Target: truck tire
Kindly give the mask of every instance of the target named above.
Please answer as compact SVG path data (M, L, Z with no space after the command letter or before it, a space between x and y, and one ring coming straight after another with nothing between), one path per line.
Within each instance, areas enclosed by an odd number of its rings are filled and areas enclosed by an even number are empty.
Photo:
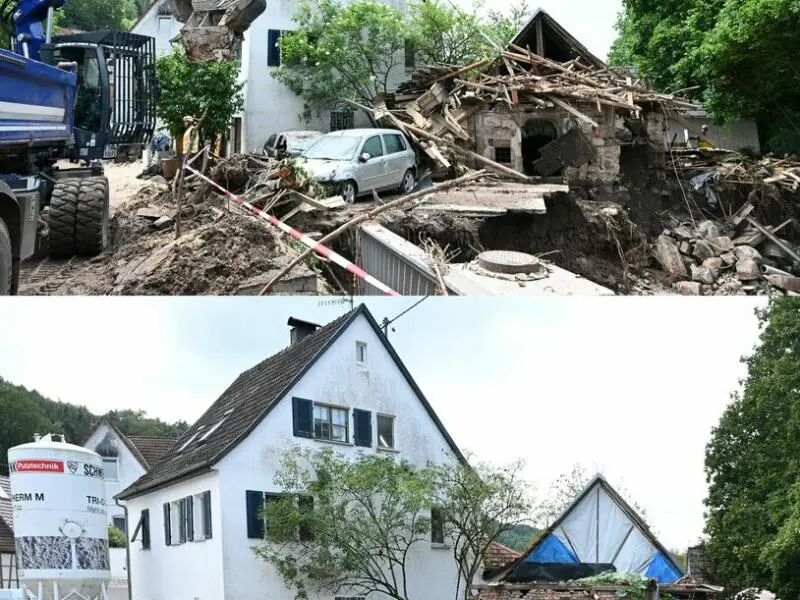
M75 241L76 253L80 256L90 257L101 253L108 246L109 216L109 185L106 177L93 177L81 180L79 200L77 206L75 230Z
M57 181L50 199L48 220L49 238L49 256L53 259L71 258L75 253L75 227L77 207L80 189L80 179L69 178Z
M12 279L12 250L10 234L4 221L0 217L0 296L11 295Z

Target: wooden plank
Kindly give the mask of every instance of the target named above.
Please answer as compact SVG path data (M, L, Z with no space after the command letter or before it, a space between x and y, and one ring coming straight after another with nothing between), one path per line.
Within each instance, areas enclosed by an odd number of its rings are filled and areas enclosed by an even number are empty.
M579 111L567 103L558 98L554 96L548 96L548 99L561 108L580 119L588 123L597 128L601 127L598 123L583 113Z

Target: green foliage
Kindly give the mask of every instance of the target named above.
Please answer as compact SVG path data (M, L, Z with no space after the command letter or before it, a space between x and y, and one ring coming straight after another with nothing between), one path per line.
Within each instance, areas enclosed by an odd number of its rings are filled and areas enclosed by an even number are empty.
M58 26L66 28L77 29L83 31L93 31L105 29L121 29L126 30L138 15L137 4L132 0L71 0L59 12Z
M284 496L283 501L269 502L263 512L267 525L267 542L253 548L254 553L274 566L296 598L306 598L315 590L335 595L342 590L353 596L380 593L398 600L407 600L407 563L409 551L415 546L429 540L432 479L427 470L415 468L405 462L375 455L361 455L352 462L329 449L315 451L293 447L284 454L282 466L275 476L275 482ZM305 507L292 499L305 494L313 496L313 507ZM304 530L314 535L297 535Z
M347 105L348 100L370 105L375 97L389 91L397 80L406 78L406 49L422 63L468 64L494 53L486 37L501 45L506 44L532 13L525 1L512 5L504 12L490 10L486 19L480 16L481 2L476 3L471 11L456 10L447 0L416 1L409 3L408 14L376 0L357 0L349 4L336 0L302 0L294 16L296 30L283 36L280 43L282 65L272 71L272 76L305 100L303 117L308 118L324 110Z
M800 152L800 129L797 124L800 111L800 30L797 26L800 15L800 0L625 0L617 25L619 36L612 48L609 59L612 64L635 67L650 78L655 87L665 90L677 90L697 86L691 95L703 100L717 120L732 121L741 118L755 118L759 125L765 150L779 152Z
M460 591L466 600L472 597L472 583L479 573L490 545L501 535L528 518L532 505L526 487L520 477L524 464L517 462L499 469L486 464L469 465L456 461L431 468L434 480L433 493L433 504L437 506L444 518L445 535L457 566L459 575L459 584L456 589L456 598Z
M125 533L118 528L112 525L108 525L108 532L109 546L112 548L125 548L127 544L126 545L126 540Z
M239 62L210 62L199 64L190 64L183 49L175 48L172 53L159 58L156 65L161 94L157 107L157 116L165 123L173 139L180 139L184 134L183 117L189 115L199 118L205 113L205 118L202 124L202 134L207 139L213 139L216 135L226 133L229 129L232 117L244 107L243 84L238 81L239 69Z
M542 532L541 530L526 524L518 524L497 535L496 541L520 553L527 551L538 539Z
M335 0L302 0L293 18L298 27L295 32L285 34L279 42L283 65L271 74L307 102L304 116L309 117L323 109L335 107L347 99L369 104L376 95L386 93L389 88L391 75L404 67L406 37L409 33L402 14L391 6L371 0L359 0L345 5Z
M749 371L741 392L732 395L732 402L723 414L707 446L705 466L709 487L707 500L706 551L718 583L731 590L752 587L771 587L782 597L797 597L798 526L800 522L797 483L800 479L800 349L800 302L796 297L771 300L768 308L757 312L761 326L760 343L751 355L743 359Z
M63 434L69 442L80 445L100 418L89 411L86 407L49 399L34 390L29 390L22 386L16 386L0 378L0 474L7 474L6 456L9 448L20 444L32 442L34 434L38 433L43 435L48 433ZM187 429L187 423L180 421L170 425L158 419L147 417L143 411L124 410L111 412L107 416L126 435L142 435L172 437L176 438Z

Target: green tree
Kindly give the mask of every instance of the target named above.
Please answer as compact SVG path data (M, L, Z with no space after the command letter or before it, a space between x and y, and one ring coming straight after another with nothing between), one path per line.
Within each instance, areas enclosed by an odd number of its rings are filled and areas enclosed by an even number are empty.
M29 401L23 393L13 388L0 386L0 474L8 475L7 454L8 449L20 444L33 442L33 433L46 434L53 425L40 408Z
M104 29L125 29L138 16L136 4L133 0L71 0L59 12L58 26L66 28L77 29L83 31L94 31Z
M409 41L414 48L417 59L424 63L432 64L465 65L473 63L487 54L488 46L484 33L484 26L477 12L480 5L476 5L471 12L459 10L445 0L424 0L411 3L409 7L410 15L410 32Z
M532 505L527 486L521 478L523 463L518 461L502 468L496 468L487 464L471 465L458 461L431 468L434 475L433 502L443 516L445 534L458 569L459 583L456 588L455 599L462 597L467 600L472 597L472 584L481 570L488 548L501 536L529 518Z
M190 115L198 118L205 113L205 118L201 126L203 136L210 139L229 130L231 120L244 106L243 83L239 82L239 62L217 62L213 61L199 64L190 64L183 49L175 48L171 54L159 58L156 65L161 94L156 110L158 117L165 123L173 139L179 139L183 134L183 116Z
M800 130L797 125L800 106L800 32L796 25L800 17L800 0L625 0L617 25L619 35L612 48L609 59L612 64L635 67L649 78L656 88L669 91L697 88L686 93L702 100L719 121L731 121L742 118L754 118L758 123L765 150L779 152L800 152Z
M104 416L126 435L149 436L171 438L178 438L190 427L186 421L178 421L174 423L167 423L156 418L148 417L145 411L128 409L111 411Z
M533 16L534 12L526 0L520 0L515 4L508 5L504 12L493 9L487 10L487 17L484 19L483 26L484 31L492 41L501 46L506 46L516 35L530 20Z
M796 571L798 544L798 490L795 486L800 479L800 309L798 298L773 299L767 308L756 312L761 326L760 341L754 352L743 360L747 367L747 376L740 391L733 394L731 403L714 429L706 450L705 468L709 487L707 499L706 550L714 573L727 589L770 586L783 597L797 597L798 579Z
M526 524L518 524L503 532L498 536L496 541L518 552L524 552L530 549L541 534L541 530Z
M390 89L392 74L402 74L405 62L406 40L411 34L402 13L389 5L372 0L357 0L346 5L335 0L302 0L293 18L297 26L296 31L285 34L280 41L281 65L271 75L305 100L304 116L308 118L324 109L334 108L347 99L370 105L376 95L385 93Z
M406 462L376 455L362 455L352 461L328 449L316 451L294 447L286 452L274 480L283 495L283 500L267 503L264 513L267 525L267 542L253 548L254 552L274 567L297 598L307 598L312 590L325 593L364 596L378 593L397 600L409 600L410 557L415 547L429 541L432 480L426 470L415 468ZM311 496L313 503L304 499Z

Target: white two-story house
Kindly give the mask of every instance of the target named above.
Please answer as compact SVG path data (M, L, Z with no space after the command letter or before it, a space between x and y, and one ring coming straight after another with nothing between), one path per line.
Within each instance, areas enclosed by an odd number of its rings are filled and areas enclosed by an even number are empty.
M361 451L405 459L419 466L464 458L366 306L361 306L323 327L295 319L289 319L291 345L241 374L176 444L168 457L118 496L137 522L130 543L132 600L237 600L243 598L268 598L272 600L293 600L294 596L271 566L254 554L251 548L264 538L264 524L259 515L266 494L280 492L273 479L285 451L294 444L315 449L332 447L353 458ZM451 553L434 532L430 542L414 546L409 564L410 596L417 598L445 599L453 597L458 575ZM335 600L329 595L316 595L313 600Z
M241 67L240 80L245 84L244 91L245 103L243 111L232 120L228 152L260 152L269 136L286 130L313 129L325 132L369 125L365 114L348 110L326 111L308 121L300 117L304 108L304 101L271 75L281 65L280 40L282 35L297 28L293 20L298 4L296 0L282 0L278 2L267 2L267 8L253 23L245 35L241 50ZM156 38L156 53L160 56L169 51L171 41L178 33L182 25L172 14L168 0L156 0L132 28L131 32ZM391 71L389 87L393 89L407 79L409 71L406 67L405 56L398 56L396 68ZM406 0L379 0L399 10L405 10Z

